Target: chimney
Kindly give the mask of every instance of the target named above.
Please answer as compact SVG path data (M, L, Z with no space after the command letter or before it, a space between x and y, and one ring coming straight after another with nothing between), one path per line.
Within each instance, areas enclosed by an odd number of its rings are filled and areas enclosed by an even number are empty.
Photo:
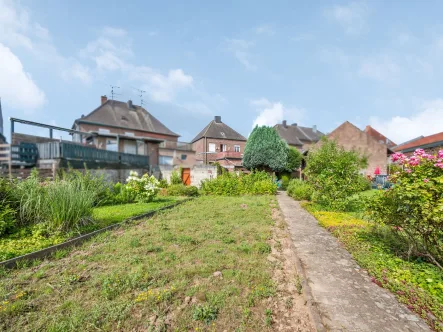
M287 122L288 121L284 120L282 122L283 127L286 128L287 128Z
M313 125L312 129L314 133L317 133L317 126L315 125Z
M222 123L221 118L221 116L215 116L214 120L216 124L217 123Z
M133 105L132 100L128 100L127 103L128 108L131 109L133 108Z
M298 124L297 123L293 123L291 126L297 127Z
M101 105L102 105L108 101L106 100L108 100L106 95L102 95L104 96L101 96Z

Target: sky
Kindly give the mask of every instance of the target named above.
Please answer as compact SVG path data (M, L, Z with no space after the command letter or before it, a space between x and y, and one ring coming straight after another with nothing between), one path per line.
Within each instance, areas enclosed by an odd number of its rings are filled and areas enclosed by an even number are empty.
M111 85L116 86L114 99L125 101L132 99L138 106L141 101L139 89L145 91L142 96L145 108L172 130L181 135L180 141L189 141L217 115L227 124L245 136L249 135L255 125L273 125L284 120L310 127L314 125L322 132L328 133L347 120L361 128L371 125L398 144L421 135L443 132L443 24L441 20L443 2L439 1L271 1L116 1L0 0L0 94L3 112L5 134L9 137L10 128L8 116L70 128L74 120L98 107L101 95L111 96ZM15 131L46 136L47 130L18 124Z

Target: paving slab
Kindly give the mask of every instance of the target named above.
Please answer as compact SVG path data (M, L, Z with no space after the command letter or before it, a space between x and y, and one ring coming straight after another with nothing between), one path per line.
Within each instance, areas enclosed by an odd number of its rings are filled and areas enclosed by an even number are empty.
M297 256L301 263L308 287L306 290L324 329L328 331L342 331L371 332L388 331L392 332L421 331L431 331L425 321L398 302L393 294L373 283L367 273L361 269L352 257L340 244L334 236L318 224L317 220L300 206L299 202L295 201L284 193L279 193L278 202L289 228Z

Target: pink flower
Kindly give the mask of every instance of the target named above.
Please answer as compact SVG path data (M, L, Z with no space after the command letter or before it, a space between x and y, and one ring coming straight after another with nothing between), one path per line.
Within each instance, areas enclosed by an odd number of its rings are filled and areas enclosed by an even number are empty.
M400 161L398 160L402 161L407 157L402 153L399 152L395 153L391 156L391 159L393 162Z
M415 156L411 156L413 157L410 157L408 162L411 166L415 166L419 165L421 160L420 157Z
M422 149L416 149L415 153L414 151L414 156L423 156L425 153L426 152Z
M406 174L407 173L411 173L411 170L409 169L405 169Z
M443 169L443 162L439 162L433 165L436 167L440 167L439 168Z
M424 179L423 181L426 183L430 182L429 181L429 179Z
M439 150L437 156L439 158L443 158L443 150Z

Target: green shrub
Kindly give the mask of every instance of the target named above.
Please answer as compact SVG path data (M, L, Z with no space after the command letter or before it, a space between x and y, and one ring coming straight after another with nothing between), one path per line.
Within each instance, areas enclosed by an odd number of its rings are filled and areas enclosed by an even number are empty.
M289 183L287 190L287 194L296 200L311 200L312 192L313 194L313 189L311 185L305 181L304 181L297 179L292 179Z
M168 183L166 179L162 179L160 180L159 181L159 188L166 188L168 187Z
M176 184L174 185L170 185L167 189L167 195L170 196L186 196L191 197L198 196L199 192L198 193L198 188L194 186L187 186L183 184Z
M183 182L181 176L181 167L179 171L176 170L172 171L170 178L170 183L171 185L175 185L182 184Z
M394 184L392 188L381 192L368 204L368 212L375 221L392 227L407 239L411 247L418 255L426 258L443 269L443 150L439 151L437 155L430 155L421 149L417 149L413 156L408 157L400 153L396 153L392 157L393 161L399 162L405 169L391 176L390 181Z
M134 192L136 196L137 201L142 202L149 202L153 200L160 190L158 181L153 175L149 176L148 172L139 177L138 173L134 171L130 171L130 175L127 179L126 189Z
M307 160L307 165L305 172L308 181L313 188L312 200L328 209L340 211L346 210L348 201L348 197L358 192L362 191L362 178L358 171L367 164L367 160L354 151L347 151L334 140L328 140L325 136L321 142L320 147L311 151L308 155Z
M45 221L45 210L47 206L45 183L40 183L37 170L33 170L28 178L17 183L16 188L16 194L19 200L19 212L18 214L19 222L20 226L36 224Z
M247 175L243 174L238 175L235 173L230 173L228 172L221 175L214 179L202 181L202 192L206 195L235 196L248 194L253 195L275 194L277 190L277 185L269 174L263 171L253 172Z
M2 236L9 233L15 228L16 224L16 220L15 218L16 214L16 210L11 208L9 205L3 205L1 206L0 207L0 236Z
M289 183L291 179L291 176L287 174L283 174L280 179L281 181L281 189L283 190L287 190Z

